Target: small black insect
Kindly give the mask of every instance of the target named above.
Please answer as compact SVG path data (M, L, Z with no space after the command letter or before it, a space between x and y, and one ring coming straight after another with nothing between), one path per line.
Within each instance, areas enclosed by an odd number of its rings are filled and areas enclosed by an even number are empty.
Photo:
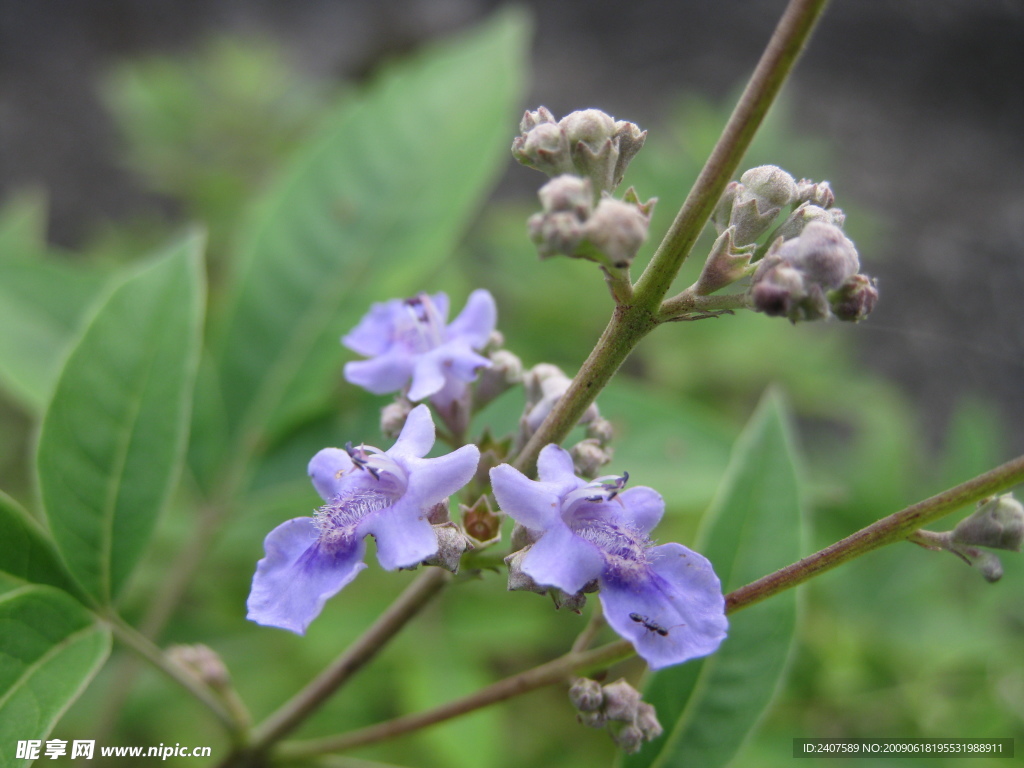
M647 617L638 613L630 613L629 618L635 622L643 625L646 630L654 632L663 637L669 635L669 629L658 624Z

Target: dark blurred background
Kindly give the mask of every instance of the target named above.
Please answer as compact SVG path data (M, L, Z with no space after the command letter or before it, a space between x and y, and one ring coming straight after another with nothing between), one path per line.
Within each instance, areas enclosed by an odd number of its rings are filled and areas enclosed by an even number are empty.
M1021 392L1024 322L1019 308L1024 282L1024 4L1013 0L833 1L786 93L798 136L831 142L833 181L840 205L866 211L876 227L863 261L880 282L883 299L872 318L852 333L862 362L897 379L927 414L927 435L937 440L955 403L968 393L997 404L1006 419L1009 448L1024 449L1024 437L1014 428L1024 414ZM172 199L153 192L122 163L122 139L97 90L100 80L117 62L156 52L181 55L221 35L261 37L280 43L291 64L318 82L358 81L382 62L439 35L470 25L499 5L487 0L277 1L265 0L1 0L0 5L0 199L28 186L43 187L50 200L49 236L55 244L76 249L106 226L144 216L174 221L188 217ZM569 2L528 2L536 20L533 90L524 107L546 104L557 114L594 105L655 130L666 120L677 95L694 92L724 104L750 71L784 6L780 0L634 3L576 0ZM499 195L532 195L537 180L511 163Z

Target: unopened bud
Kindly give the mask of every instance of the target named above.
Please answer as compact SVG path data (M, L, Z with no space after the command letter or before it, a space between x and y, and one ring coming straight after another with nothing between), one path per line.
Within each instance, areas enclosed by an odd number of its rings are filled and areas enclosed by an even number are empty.
M612 731L612 739L621 750L628 754L634 754L638 752L644 743L644 739L642 731L636 725L628 725Z
M659 737L663 733L663 729L658 720L654 706L646 702L641 702L638 706L637 715L635 723L640 728L645 740L649 741Z
M614 428L611 422L599 416L593 419L587 424L586 437L597 441L599 445L606 446L611 442L614 437Z
M515 138L512 145L512 152L517 161L551 176L574 172L568 139L563 129L554 119L553 115L546 108L542 107L533 112L526 112L520 124L520 135Z
M607 197L602 199L584 226L582 232L584 239L598 254L589 253L592 260L597 261L604 266L616 269L624 269L629 266L647 237L650 220L637 206L612 198Z
M777 166L771 165L764 165L747 170L740 178L740 183L744 185L748 194L756 198L762 211L766 211L775 208L781 208L791 203L796 195L796 183L792 176Z
M523 377L523 364L519 357L510 351L502 349L497 349L488 354L492 366L481 369L473 396L473 404L475 409L480 409L512 387L522 383Z
M595 194L614 189L614 178L619 156L618 143L612 140L616 131L615 120L603 112L594 108L571 113L562 119L560 125L566 134L576 172L591 179L594 184Z
M1000 580L1004 572L1000 559L994 553L970 547L971 548L959 548L955 550L990 583L994 583Z
M215 690L224 690L230 686L230 676L224 663L217 653L203 643L192 645L177 645L171 646L165 651L165 655L172 661L176 663L194 677Z
M952 535L953 541L960 544L975 545L1020 552L1024 537L1024 506L1014 498L1012 492L982 500L973 514L959 523L954 529Z
M405 425L408 416L414 405L403 397L383 407L381 411L380 429L383 434L388 437L394 439L398 437Z
M576 593L569 593L557 588L549 589L549 593L556 610L566 610L575 613L580 614L586 603L586 597L583 590Z
M543 186L538 193L544 212L567 212L574 213L581 222L590 216L593 205L593 194L591 180L568 174L556 177Z
M809 222L797 238L784 242L778 252L779 256L799 270L811 281L819 285L824 289L835 289L840 287L847 278L857 273L860 266L858 253L853 243L834 225L822 222Z
M838 290L829 293L828 298L832 312L839 320L851 322L858 322L866 318L873 311L878 299L877 281L863 274L855 274L845 280Z
M577 720L584 726L597 729L604 728L607 723L604 713L598 710L596 711L581 711L577 713Z
M632 723L636 717L638 706L641 701L641 694L624 679L620 679L603 687L605 705L604 710L608 719Z
M834 204L835 198L829 182L825 181L816 183L808 179L801 179L795 186L795 202L799 204L807 202L825 209L831 208Z
M600 469L612 461L614 450L610 447L603 447L596 439L587 438L575 444L570 451L576 471L581 476L590 479L597 477Z
M600 708L604 701L602 686L597 681L587 678L576 678L569 690L569 697L575 709L582 712L591 712Z
M639 128L636 124L626 121L617 121L615 125L616 131L612 141L618 141L619 154L612 180L613 188L620 184L631 161L644 145L647 133Z

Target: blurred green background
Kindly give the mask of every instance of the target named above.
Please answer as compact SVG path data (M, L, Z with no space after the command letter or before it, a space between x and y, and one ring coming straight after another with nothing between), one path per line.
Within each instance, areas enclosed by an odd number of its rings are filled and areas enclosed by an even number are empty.
M661 491L670 506L658 538L691 542L721 477L733 442L766 386L780 384L796 416L808 485L814 549L1008 458L1007 419L982 393L963 392L948 423L936 428L909 394L860 362L851 341L871 327L795 326L758 316L742 315L663 328L644 342L598 405L618 429L614 467ZM905 545L881 550L804 587L803 618L788 677L761 726L732 765L746 767L789 764L793 737L1014 737L1024 745L1024 564L1007 555L1003 582L992 586L951 557ZM168 241L185 221L208 226L211 295L217 298L251 200L301 146L330 108L348 97L350 85L300 71L271 39L213 38L189 54L132 56L105 72L98 88L117 127L120 158L139 184L173 203L173 216L146 211L115 226L98 223L72 252L46 243L46 190L27 190L6 200L0 215L0 248L53 260L56 279L83 285L80 306L67 308L57 335L76 325L93 289L113 270ZM377 439L377 409L383 402L338 382L335 412L314 414L266 453L236 517L228 523L162 642L206 642L223 655L256 718L264 716L334 657L412 577L369 567L355 586L330 602L305 639L246 624L242 608L263 537L279 521L309 512L319 502L304 476L305 461L322 445ZM486 573L449 591L299 733L325 735L428 707L562 653L586 618L553 611L549 602L529 593L504 593L503 574ZM494 292L507 345L529 365L551 361L573 371L603 327L611 304L600 278L587 264L559 260L539 264L524 231L534 198L507 191L484 208L458 250L424 290L448 290L455 306L477 285ZM562 690L556 687L357 754L371 760L423 768L610 765L614 752L606 736L577 726ZM108 711L119 675L116 662L105 670L57 728L60 738L101 738L117 744L219 744L217 730L153 671L143 671L119 715ZM689 93L673 99L626 178L643 197L659 197L652 233L666 228L728 113L730 102ZM798 124L786 100L776 107L744 164L777 163L799 177L833 178L844 149ZM0 458L5 490L22 499L32 498L26 458L31 442L32 381L12 388L0 411ZM157 540L125 603L128 617L141 613L147 596L195 521L186 490L163 519ZM870 199L849 199L840 187L837 196L870 274L895 223ZM488 415L510 429L519 404L504 401ZM997 765L981 760L920 759L918 766ZM699 268L696 258L680 281L685 286ZM882 303L902 301L882 284ZM620 673L636 677L641 666L626 663ZM339 346L335 368L350 358Z

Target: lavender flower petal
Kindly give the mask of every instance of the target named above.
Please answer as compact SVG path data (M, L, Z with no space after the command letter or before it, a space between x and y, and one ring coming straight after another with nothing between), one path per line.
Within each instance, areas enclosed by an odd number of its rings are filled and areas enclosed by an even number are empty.
M541 531L560 523L560 501L559 488L556 484L533 481L508 464L503 464L491 469L490 474L494 494L501 510L528 528Z
M365 389L373 394L381 395L396 391L406 383L413 371L413 365L408 356L398 353L390 352L368 360L347 362L342 370L346 380Z
M366 566L362 561L366 546L362 539L351 540L336 548L329 549L318 542L318 530L312 518L297 518L281 524L268 534L264 543L266 556L258 562L248 603L248 619L262 625L279 627L303 635L309 624L321 611L325 602L350 582Z
M378 560L383 569L390 570L412 567L435 555L438 549L438 540L432 526L426 519L418 504L404 500L387 511L387 514L377 514L367 517L359 527L360 535L371 534L376 538Z
M653 670L709 654L716 650L726 635L727 623L720 583L707 559L679 544L671 543L648 550L649 571L645 578L629 579L611 577L602 580L600 597L607 621L616 632L631 641Z
M410 476L406 495L415 500L424 508L433 506L464 486L473 476L479 462L479 449L473 444L464 446L446 455L430 459L405 458L403 462L409 470Z
M406 458L420 458L426 455L434 444L435 438L435 427L429 409L426 405L419 405L411 410L406 418L405 424L395 443L387 454L397 459Z
M665 505L663 497L651 488L643 486L639 486L622 491L618 497L622 503L620 518L642 533L647 534L656 526L663 516Z
M542 482L554 483L565 486L571 490L583 486L586 482L576 476L573 460L569 452L552 443L543 448L538 456L537 464L538 476Z
M573 534L567 525L553 525L531 546L522 563L522 570L539 585L556 587L570 594L578 592L588 583L601 576L604 560L600 551L592 544Z
M344 450L337 448L325 448L318 452L308 464L308 473L315 488L322 498L327 501L340 493L343 486L342 475L352 469L353 465L350 457Z
M492 295L487 291L480 288L471 293L464 308L448 327L449 337L462 337L475 349L482 349L487 343L496 326L497 316L496 304Z

